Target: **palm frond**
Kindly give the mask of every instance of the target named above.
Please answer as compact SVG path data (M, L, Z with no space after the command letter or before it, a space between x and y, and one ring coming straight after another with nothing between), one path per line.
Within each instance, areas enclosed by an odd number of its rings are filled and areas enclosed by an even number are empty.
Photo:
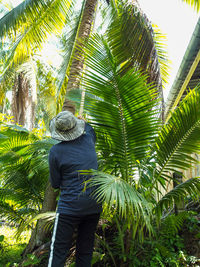
M158 61L160 68L161 80L162 78L163 84L162 82L163 87L168 82L169 76L169 61L166 44L166 37L160 30L156 25L152 25L154 31L153 32L153 36L155 43L155 48L157 52Z
M114 169L117 167L117 169L121 168L121 173L127 177L129 172L133 172L133 165L136 160L140 160L146 156L149 149L149 145L153 142L158 126L158 121L155 115L157 112L156 107L157 103L156 98L155 88L146 85L146 76L141 74L134 69L128 71L122 75L120 65L118 65L106 40L102 36L95 35L90 40L86 52L86 63L87 71L83 78L83 87L87 89L86 107L85 108L91 117L90 121L94 126L98 135L98 149L110 155L106 159L106 165Z
M100 202L105 201L110 209L116 208L120 215L126 219L132 220L133 219L127 216L133 216L133 218L141 219L143 221L150 232L152 231L151 220L152 208L151 203L147 202L143 196L139 193L133 185L118 177L102 172L97 171L93 171L94 176L89 181L89 187L94 187L95 189L92 195Z
M35 1L31 0L29 1L25 1L5 15L0 21L0 37L11 32L17 32L16 36L16 40L13 46L11 54L9 60L9 64L22 62L26 58L30 56L36 48L40 49L45 40L47 40L48 36L54 32L60 31L68 19L69 17L69 12L71 4L71 0L54 0L46 2L44 1Z
M15 33L21 23L25 23L26 19L26 17L30 15L31 12L33 12L33 15L36 15L41 8L45 8L46 7L46 3L44 1L40 0L39 1L27 0L29 1L24 1L16 7L12 9L12 10L8 12L1 18L0 23L0 36L3 37L7 34Z
M173 172L180 169L186 170L193 164L198 163L196 159L192 157L192 153L200 153L200 112L199 108L200 102L200 88L198 85L195 89L190 92L182 102L176 109L172 114L169 120L163 127L158 136L156 140L155 150L157 155L158 172L157 177L167 175L170 171Z
M17 229L15 237L18 238L19 238L21 234L24 230L25 229L31 226L35 221L40 220L44 220L45 222L46 223L42 226L45 228L49 227L49 225L52 226L54 218L55 218L56 213L54 212L47 212L45 213L41 213L34 216L33 216L27 220L20 224L20 225Z
M67 13L72 3L72 0L54 0L46 1L40 0L36 1L32 0L23 1L23 2L6 14L0 20L0 36L3 37L7 34L16 33L21 27L25 26L29 26L32 24L36 25L40 23L41 29L41 34L53 28L54 26L57 30L59 26L65 22ZM37 24L33 22L37 21ZM43 19L46 18L46 21Z
M200 9L200 1L198 0L181 0L186 3L192 7L197 11L199 11Z
M49 174L48 161L48 153L51 146L56 143L51 139L40 140L39 138L32 133L20 127L8 127L8 126L1 131L0 142L0 151L1 149L0 164L1 168L0 175L1 179L0 200L11 201L17 205L18 205L18 209L25 207L33 208L37 210L40 210L44 195L44 193L48 179Z
M188 195L194 196L195 197L199 196L200 192L200 178L199 177L195 178L192 178L183 183L182 183L178 185L169 192L167 193L160 199L155 207L155 211L160 217L164 209L168 210L171 206L172 208L174 204L176 204L180 203L181 200Z
M26 221L30 216L34 216L36 214L36 210L32 209L28 207L24 207L20 208L19 205L13 204L11 203L10 205L8 202L4 201L0 201L0 210L1 218L4 219L6 218L7 222L13 225L13 224L16 226L20 225L26 222Z
M116 59L117 64L124 64L122 71L134 67L147 73L149 82L155 82L159 91L161 91L161 78L160 69L157 51L155 45L154 34L153 29L150 23L145 15L134 5L125 4L120 6L120 11L117 16L115 16L108 30L109 40L109 44L112 50L113 55ZM120 52L124 50L124 53ZM164 57L164 53L162 56Z

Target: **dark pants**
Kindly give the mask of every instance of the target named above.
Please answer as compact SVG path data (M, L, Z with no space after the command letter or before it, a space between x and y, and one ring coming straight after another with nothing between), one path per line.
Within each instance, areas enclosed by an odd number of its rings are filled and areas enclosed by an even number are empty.
M48 267L64 267L65 262L72 244L72 236L74 232L75 228L77 228L78 232L76 243L76 267L91 267L91 262L94 244L94 238L97 225L99 220L100 214L94 214L83 216L72 216L64 214L58 214L57 212L56 216L53 233L51 245L50 249L50 253Z

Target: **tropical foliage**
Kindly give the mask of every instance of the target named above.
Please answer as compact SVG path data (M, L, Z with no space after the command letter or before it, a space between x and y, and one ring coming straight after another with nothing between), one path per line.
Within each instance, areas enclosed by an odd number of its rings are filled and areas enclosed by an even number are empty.
M173 236L173 245L182 250L182 244L177 236L179 231L189 216L187 211L174 216L174 205L179 205L181 200L189 198L198 199L200 191L200 181L197 176L178 185L170 191L166 189L173 181L173 174L185 170L198 163L191 153L200 153L200 113L199 109L200 91L199 86L192 90L172 114L168 122L164 123L161 118L163 108L162 83L167 80L167 60L162 37L158 30L154 31L150 23L140 9L127 3L129 1L110 1L110 6L106 6L107 18L105 28L99 33L89 34L86 41L78 37L87 1L83 1L81 9L73 14L74 1L61 0L41 1L24 1L4 15L0 21L0 36L5 37L8 44L1 47L1 52L4 57L1 67L1 95L5 95L7 85L11 88L16 74L23 73L31 80L31 73L27 74L27 65L33 60L36 67L36 79L38 99L36 118L38 129L28 130L5 120L3 113L0 128L0 206L2 218L18 228L18 237L24 228L34 229L36 219L52 217L52 214L37 215L41 212L48 179L48 151L55 142L48 137L48 121L62 107L69 79L73 60L84 62L84 68L75 76L82 83L67 96L80 105L81 101L87 119L95 129L97 136L97 149L99 164L99 171L94 171L94 177L87 186L98 186L94 193L98 200L104 202L104 211L102 217L104 223L98 233L99 253L103 247L106 257L103 252L99 259L105 258L107 263L113 266L141 266L138 253L138 247L153 251L150 266L163 266L174 263L175 254L164 241L167 234ZM34 55L53 31L60 35L63 30L60 40L62 47L62 63L57 75L55 67L48 67ZM174 256L170 263L162 259L169 254ZM185 1L197 8L199 1ZM163 241L158 244L159 237ZM153 235L155 242L150 239ZM170 226L170 231L165 225Z
M44 196L44 192L48 178L48 163L47 158L49 149L55 142L51 139L41 140L41 132L29 132L24 128L17 126L8 126L1 122L1 133L0 137L1 149L0 147L1 153L0 161L1 167L1 181L0 198L1 203L0 208L2 217L7 219L11 223L23 228L23 226L29 218L31 218L40 212Z
M196 159L190 155L194 152L199 154L199 111L200 87L194 88L171 115L170 121L163 125L158 116L159 106L154 87L146 85L146 75L142 75L133 68L122 73L123 63L117 64L115 52L118 48L118 41L111 39L115 46L113 50L108 38L95 35L90 41L86 50L86 61L87 71L83 79L83 87L87 88L85 109L90 117L90 122L94 127L98 135L98 142L97 146L103 172L94 172L95 178L91 180L91 185L99 186L96 192L97 198L106 202L113 213L115 209L120 212L114 215L115 220L120 220L117 230L122 240L126 240L121 248L122 255L131 248L129 239L143 241L144 235L155 230L154 225L155 219L159 221L163 213L173 209L175 204L188 195L195 197L199 196L200 190L200 179L195 177L181 184L166 194L166 187L173 178L172 173L189 168L190 166L198 163ZM125 238L127 229L130 229L129 236ZM119 219L117 214L121 215L123 219ZM125 257L120 264L125 261Z

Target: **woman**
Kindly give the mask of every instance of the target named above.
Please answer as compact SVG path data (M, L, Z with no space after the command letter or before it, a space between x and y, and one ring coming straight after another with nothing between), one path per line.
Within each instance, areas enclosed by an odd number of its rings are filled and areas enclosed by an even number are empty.
M52 238L48 267L60 267L64 266L72 241L72 236L76 227L78 231L76 243L76 267L90 267L94 244L94 237L101 210L101 205L96 202L94 198L91 197L92 188L87 188L84 191L84 181L91 177L79 174L81 170L97 169L97 156L95 150L95 144L96 138L95 133L92 127L82 119L77 119L70 111L61 111L50 123L51 137L61 142L52 147L49 154L50 181L53 188L59 188L61 191L56 216Z

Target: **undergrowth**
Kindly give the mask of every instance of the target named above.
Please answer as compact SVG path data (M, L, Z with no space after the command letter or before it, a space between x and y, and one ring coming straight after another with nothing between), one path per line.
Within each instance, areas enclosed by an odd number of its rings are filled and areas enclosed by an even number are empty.
M24 231L21 235L17 241L15 238L15 228L10 227L5 225L1 225L3 226L0 226L0 267L11 267L18 266L18 263L22 260L21 258L21 254L23 251L30 237L30 231Z

